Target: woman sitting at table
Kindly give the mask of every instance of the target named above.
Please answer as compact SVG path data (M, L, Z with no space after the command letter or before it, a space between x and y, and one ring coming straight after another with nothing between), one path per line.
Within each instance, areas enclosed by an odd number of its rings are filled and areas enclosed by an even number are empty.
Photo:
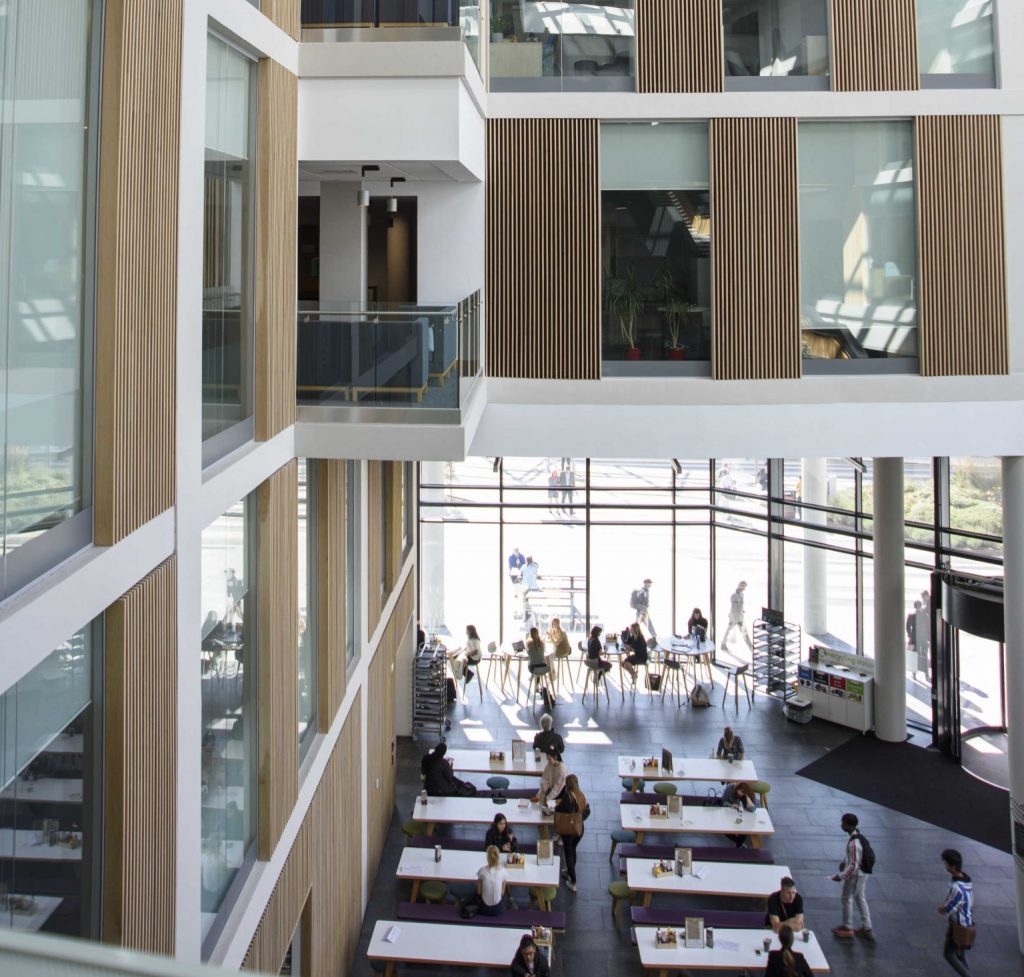
M622 667L629 673L634 684L637 676L637 666L648 662L648 651L647 642L638 623L634 622L624 634L623 644L630 651L622 661Z
M565 658L570 658L572 651L568 635L561 627L559 618L553 617L545 638L553 647L553 654L556 659Z
M723 736L720 739L716 753L716 758L737 761L742 761L744 758L744 746L741 738L735 735L730 726L724 728Z
M545 654L545 646L536 627L532 627L529 632L529 636L526 644L526 648L528 659L528 668L531 673L535 673L541 669L547 670L548 666Z
M709 622L703 615L699 607L695 607L689 619L686 632L688 636L696 637L700 641L706 641L709 626Z
M767 965L763 977L812 977L812 973L803 954L793 951L794 934L792 929L786 925L782 925L778 933L781 949L769 951Z
M512 962L510 971L511 977L550 977L550 970L546 955L540 951L532 936L524 933L519 948Z
M611 662L601 657L603 649L601 640L602 628L597 625L591 629L587 650L587 660L590 666L599 668L603 672L608 672L612 667Z
M503 904L509 876L501 864L501 854L496 846L488 846L486 853L487 863L477 871L477 891L462 904L462 912L463 916L471 916L477 913L487 916L500 916L504 908ZM476 907L475 912L471 907Z
M442 742L434 750L427 753L421 762L421 770L424 780L424 785L428 795L436 797L453 796L474 796L477 790L473 784L461 780L455 776L451 765L445 757L447 749L446 743Z
M722 800L723 806L733 808L738 814L755 812L757 805L756 795L751 784L743 782L728 784L723 791ZM725 837L732 841L738 847L744 847L748 840L748 835L739 835L727 834Z
M475 674L470 666L479 664L482 657L482 646L476 627L469 624L466 628L466 643L460 651L452 656L452 666L456 679L464 677L467 684L471 681Z
M517 839L508 825L506 817L500 813L495 815L492 825L488 828L485 838L485 844L487 848L494 847L501 852L517 852L519 848Z

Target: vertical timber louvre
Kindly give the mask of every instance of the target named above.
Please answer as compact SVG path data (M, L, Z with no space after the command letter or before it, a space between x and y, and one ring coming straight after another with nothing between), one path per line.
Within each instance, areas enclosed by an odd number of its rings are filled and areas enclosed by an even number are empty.
M831 67L834 91L892 91L915 90L920 87L918 59L916 0L828 0L831 34Z
M636 0L635 11L636 55L636 92L641 93L689 93L722 91L724 83L722 0Z
M348 527L346 521L347 486L345 461L321 459L316 462L317 480L317 553L318 727L323 734L329 730L345 695L347 670L346 550Z

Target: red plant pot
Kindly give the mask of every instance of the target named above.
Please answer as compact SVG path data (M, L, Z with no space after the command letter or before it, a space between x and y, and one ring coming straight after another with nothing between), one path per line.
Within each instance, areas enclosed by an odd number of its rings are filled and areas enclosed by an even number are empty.
M627 360L636 361L640 359L640 349L633 347L629 347L626 352L626 356Z
M684 352L682 349L674 348L669 348L668 353L668 358L671 360L684 360Z

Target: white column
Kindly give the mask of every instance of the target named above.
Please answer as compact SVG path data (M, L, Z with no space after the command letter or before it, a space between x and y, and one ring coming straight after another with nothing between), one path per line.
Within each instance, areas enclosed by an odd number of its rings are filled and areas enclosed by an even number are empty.
M320 235L320 302L322 308L328 308L332 302L364 302L365 295L367 260L366 224L368 209L358 206L357 195L361 185L351 182L323 181L321 186Z
M1004 633L1006 664L1006 687L1009 779L1012 819L1014 826L1024 828L1024 656L1024 533L1024 457L1004 457L1002 461L1004 561ZM1024 954L1024 860L1018 854L1015 858L1015 881L1019 947Z
M998 4L995 13L995 39L998 81L1003 89L1024 89L1024 67L1019 56L1020 49L1024 41L1024 5L1012 2L1003 2Z
M826 569L826 551L815 546L806 546L803 552L803 630L806 635L822 636L828 629ZM827 496L826 459L822 458L802 459L802 502L825 506ZM802 517L805 524L826 527L827 514L822 511L804 509ZM808 541L823 542L825 537L823 532L816 529L804 529L804 539Z
M899 458L874 458L873 465L874 614L875 654L875 724L877 736L884 741L901 742L906 738L905 614L905 562L903 476L903 460Z

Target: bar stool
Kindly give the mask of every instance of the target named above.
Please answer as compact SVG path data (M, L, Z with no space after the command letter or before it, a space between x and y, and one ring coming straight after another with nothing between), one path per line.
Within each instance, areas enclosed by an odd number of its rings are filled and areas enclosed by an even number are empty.
M670 685L674 692L678 704L680 701L680 678L682 671L682 667L678 659L670 655L664 655L663 666L661 694L663 700Z
M538 910L543 911L551 911L551 905L557 894L557 887L553 886L546 887L534 887L530 889L529 908L536 902Z
M758 780L751 783L751 787L755 793L759 795L761 805L764 809L768 809L767 796L771 789L771 785L766 781Z
M448 885L444 882L436 880L427 880L422 883L420 887L420 892L425 902L443 904L447 898L448 892Z
M611 832L611 848L609 856L609 862L612 861L616 849L619 844L636 843L636 832L630 830L616 829Z
M600 663L596 661L592 665L589 660L585 662L586 672L582 695L582 699L585 700L588 687L592 687L594 695L595 703L597 702L599 690L602 686L606 696L606 702L610 703L609 695L607 685L606 671L600 667Z
M735 706L738 710L738 690L740 677L743 681L745 693L749 708L751 704L749 688L747 682L747 673L750 667L749 663L737 666L730 666L726 668L726 679L723 696L722 705L724 708L727 698L730 680L732 681L734 692Z
M527 703L533 706L534 697L540 692L540 679L550 675L550 668L546 665L540 666L534 671L530 671L530 679L528 684L527 697Z
M669 782L659 782L655 784L653 789L655 793L665 796L675 795L677 792L677 787L675 783Z
M486 781L488 788L494 790L505 790L510 786L510 782L509 778L502 776L491 776Z
M623 791L642 792L644 788L645 782L643 778L635 777L625 777L621 779Z
M612 898L612 908L613 916L618 923L619 921L619 915L620 907L624 904L631 905L633 901L635 893L629 887L626 881L621 880L617 880L610 883L608 887L608 891Z
M575 692L575 685L572 675L570 655L556 656L553 659L555 669L554 680L556 688L560 688L563 677L563 670L567 676L573 692Z

